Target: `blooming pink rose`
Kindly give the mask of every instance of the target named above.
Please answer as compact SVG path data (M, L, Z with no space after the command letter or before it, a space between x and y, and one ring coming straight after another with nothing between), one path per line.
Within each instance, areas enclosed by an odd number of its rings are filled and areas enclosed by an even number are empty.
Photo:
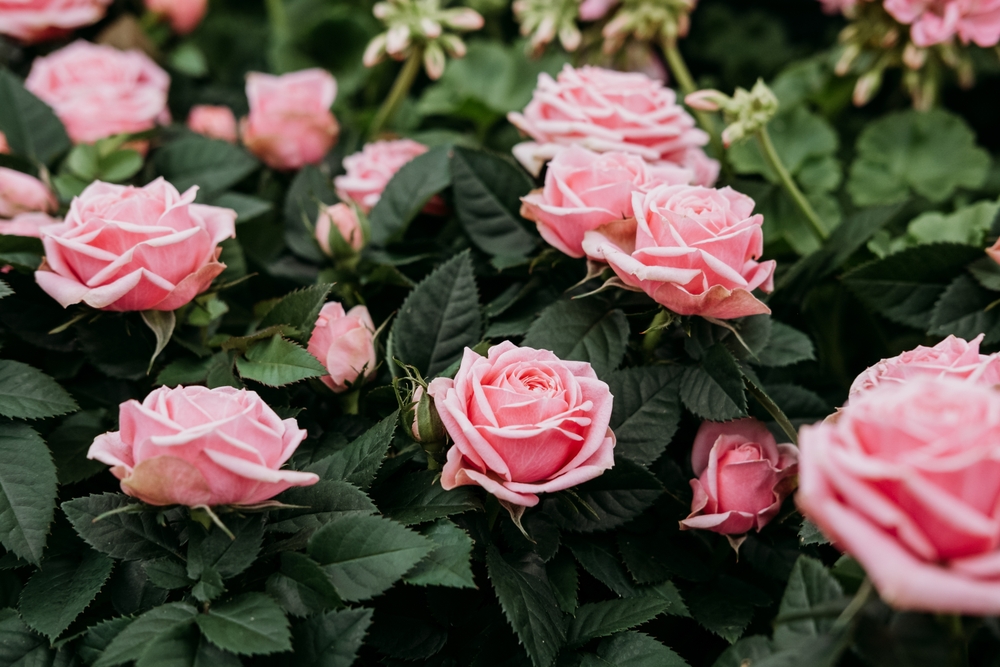
M690 481L693 493L691 514L680 523L682 528L701 529L728 535L741 535L753 529L759 532L777 514L784 499L794 487L798 456L798 449L792 444L777 444L771 432L757 419L746 418L726 423L703 422L695 438L692 453L692 467L698 478Z
M972 42L983 48L994 47L1000 40L1000 0L885 0L884 5L887 12L900 22L911 26L911 38L916 46L927 47L947 42L957 36L966 44Z
M329 374L320 378L335 393L341 393L374 377L377 363L374 342L375 327L367 309L364 305L355 306L346 312L340 302L328 302L321 310L308 344L308 351L325 366Z
M551 158L560 146L578 144L597 152L620 151L636 154L651 162L664 161L691 168L709 159L701 148L710 140L707 134L695 126L695 121L677 102L676 93L659 82L637 72L620 72L589 66L575 69L567 64L555 80L546 73L540 74L532 100L522 113L511 112L508 116L509 121L535 141L515 148L515 156L533 173L537 174L546 157ZM713 185L717 167L702 171L704 177L712 176L712 182L702 181L702 185Z
M193 203L198 187L193 187L182 195L169 183L161 178L141 188L96 182L87 187L72 203L64 222L42 229L46 259L35 275L37 283L64 307L81 301L92 307L111 311L176 310L207 289L226 266L218 261L221 250L218 245L223 239L235 237L235 210Z
M57 201L46 185L31 175L8 168L0 167L0 218L11 218L21 213L32 212L52 212L58 207Z
M19 236L37 238L43 238L42 228L51 225L61 223L60 219L53 218L44 213L36 212L31 213L22 213L16 216L11 220L0 220L0 235Z
M754 200L727 187L720 190L695 186L668 186L656 187L648 193L635 193L633 206L636 218L610 223L585 234L583 244L587 256L594 260L607 262L625 285L644 291L660 304L677 314L729 319L771 312L766 305L753 296L752 291L758 288L768 292L773 289L774 261L756 262L763 250L762 215L752 215Z
M47 56L37 58L24 85L28 90L51 106L64 125L70 138L76 143L89 143L121 133L137 133L151 129L159 123L168 122L167 97L170 81L169 75L147 56L138 50L121 51L110 46L94 44L80 40Z
M330 206L321 206L315 229L316 238L321 248L326 255L333 256L335 252L330 243L330 234L334 226L340 235L353 250L360 251L364 245L364 235L356 213L349 205L341 203Z
M208 137L225 141L232 143L236 143L238 136L237 122L235 116L229 107L212 105L196 105L191 109L187 123L190 130Z
M146 8L151 12L165 16L169 21L174 32L183 35L192 32L200 23L204 17L207 10L208 0L145 0Z
M95 23L104 17L111 0L0 0L0 34L9 36L26 43L33 43L61 37L70 33L73 29Z
M919 346L898 356L882 360L859 375L852 384L850 391L850 401L855 401L862 395L881 385L890 383L903 384L917 377L950 377L991 386L1000 385L1000 355L984 355L979 353L979 346L985 335L981 334L970 342L952 335L933 347Z
M426 152L428 147L415 141L407 139L389 141L378 141L365 144L363 150L347 157L342 161L347 174L335 178L334 182L337 193L341 199L354 201L366 214L374 207L391 178L406 164L416 157Z
M119 430L97 436L87 456L112 466L111 471L121 482L122 492L153 505L205 506L260 503L293 486L309 486L319 481L317 474L280 469L308 434L294 419L282 420L255 392L227 387L212 389L198 386L159 387L141 402L130 400L120 405Z
M859 561L885 601L898 608L946 613L1000 615L1000 431L1000 394L992 388L947 377L917 377L904 384L885 384L865 393L836 419L804 428L800 432L800 489L796 499L804 514L841 548Z
M272 168L282 170L298 169L305 165L318 163L335 144L339 134L339 126L330 109L336 97L337 87L334 77L324 70L313 68L278 76L252 72L247 77L246 91L251 113L241 121L241 136L246 147Z
M438 377L427 387L443 424L454 443L448 451L440 482L445 490L465 485L478 485L501 500L519 506L534 506L539 502L538 494L564 490L599 476L614 465L615 436L609 427L613 399L607 384L599 380L589 363L561 360L549 351L516 346L507 341L491 348L486 358L467 348L454 379Z
M579 16L581 20L589 22L597 21L605 17L612 8L618 4L619 0L583 0L580 5L579 10Z

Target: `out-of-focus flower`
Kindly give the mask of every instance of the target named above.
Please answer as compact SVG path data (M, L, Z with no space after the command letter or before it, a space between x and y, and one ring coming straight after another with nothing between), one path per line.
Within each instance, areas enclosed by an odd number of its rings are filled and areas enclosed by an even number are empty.
M0 220L0 235L20 236L24 237L39 238L43 237L42 229L47 226L57 224L63 221L52 217L45 213L37 212L30 213L22 213L15 216L10 220Z
M539 54L557 37L565 50L574 51L579 47L582 37L576 21L582 10L579 0L514 0L513 11L520 25L521 34L530 38L529 45L534 54Z
M0 0L0 34L9 36L26 43L34 43L62 37L70 33L73 29L95 23L104 17L111 0Z
M758 80L750 92L738 86L732 98L717 90L701 90L688 95L684 100L691 108L704 111L722 111L727 122L727 126L723 132L722 139L727 147L757 133L766 126L777 113L779 106L777 98L771 90L762 80Z
M400 169L414 158L428 151L428 147L410 139L389 140L366 143L362 150L345 158L343 164L346 173L333 179L337 194L341 199L353 201L364 212L368 214L379 200L387 184Z
M11 218L21 213L36 212L53 212L57 207L56 199L47 186L40 180L28 174L0 166L0 218Z
M190 112L187 124L192 131L214 139L218 139L232 143L236 143L238 136L238 130L236 118L231 109L225 106L205 105L195 105Z
M350 205L343 203L338 203L331 206L321 206L315 228L316 239L325 255L333 257L337 254L338 249L335 244L331 244L331 234L335 228L344 244L352 251L357 252L363 247L365 241L363 231L356 212Z
M673 44L677 38L686 36L690 27L690 13L695 7L697 0L624 0L615 15L605 26L602 32L604 39L603 49L607 53L615 53L630 39L640 42L656 42Z
M169 21L174 32L181 35L185 35L193 31L201 22L207 10L208 0L145 0L146 8L151 12L162 15Z
M619 0L584 0L580 3L579 10L579 15L581 20L590 22L599 20L605 17L612 8L618 4Z

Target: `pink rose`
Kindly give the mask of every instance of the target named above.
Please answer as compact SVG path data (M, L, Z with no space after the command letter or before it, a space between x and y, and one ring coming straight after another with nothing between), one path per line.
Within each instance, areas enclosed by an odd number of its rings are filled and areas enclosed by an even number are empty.
M620 72L589 66L575 69L567 64L555 80L545 73L540 74L532 100L522 113L511 112L508 116L509 121L535 141L515 148L514 154L530 172L537 174L546 156L552 157L559 147L577 144L598 152L619 151L636 154L651 162L664 161L690 168L702 163L702 178L712 177L711 182L699 181L703 185L713 185L718 168L704 170L707 158L702 149L709 139L707 134L695 126L695 121L677 102L676 93L659 82L637 72Z
M692 453L692 467L698 478L690 481L693 493L691 514L681 522L682 529L700 529L727 535L741 535L753 529L759 531L776 516L784 499L794 487L798 456L798 449L792 444L777 444L771 432L757 419L746 418L726 423L703 422L695 438Z
M828 14L833 14L844 13L852 9L860 0L820 0L824 12Z
M491 348L486 358L467 348L455 378L435 378L427 388L442 421L454 444L448 451L440 482L445 490L465 485L479 485L502 501L521 506L534 506L539 502L538 494L564 490L599 476L614 465L615 436L609 427L613 399L607 384L599 380L589 363L561 360L549 351L516 346L506 341Z
M79 40L68 46L34 61L24 87L51 106L64 125L69 136L75 143L89 143L121 133L139 133L153 128L159 123L168 122L167 97L170 81L169 75L147 56L138 50L121 51L112 47Z
M771 312L766 305L753 296L752 291L759 288L769 293L773 288L774 261L756 262L763 250L762 215L753 215L754 200L727 187L720 190L694 186L660 186L645 194L635 193L634 208L636 218L608 224L585 234L582 248L591 259L607 262L625 285L642 290L663 306L677 314L729 319Z
M546 175L544 188L535 190L522 199L521 215L537 224L539 232L548 243L562 252L573 257L584 257L582 245L584 233L612 221L633 216L632 192L645 192L660 184L690 184L693 173L669 162L659 166L649 165L639 156L620 152L596 153L579 146L572 146L561 151L551 162Z
M325 366L329 374L319 379L336 393L342 393L374 377L377 364L374 342L375 327L367 309L364 305L355 306L346 312L340 302L328 302L321 310L308 344L308 351Z
M353 201L367 214L379 200L384 189L393 176L407 163L429 149L424 145L408 139L390 141L378 141L365 144L362 151L346 157L342 162L347 173L334 179L335 187L338 195L341 199Z
M111 0L0 0L0 34L9 36L26 43L33 43L61 37L70 33L73 29L95 23L104 17Z
M44 213L35 212L33 213L24 213L17 215L11 220L0 220L0 235L20 236L24 237L43 238L42 228L51 225L61 223L60 219L53 218Z
M56 210L58 204L55 198L46 185L33 176L12 169L0 167L0 218L11 218L21 213L32 212L51 212Z
M10 154L10 148L5 135L3 132L0 132L0 154Z
M579 10L579 16L581 20L589 22L597 21L605 17L612 8L617 5L619 0L583 0L580 5Z
M1000 449L1000 393L986 386L942 377L917 377L904 384L885 384L865 394L834 420L802 428L800 435L800 487L796 500L805 515L842 549L858 560L885 601L896 608L946 613L1000 615Z
M252 72L247 77L246 91L251 113L241 121L241 136L246 147L272 168L280 170L294 170L308 164L318 163L335 144L339 134L339 126L330 109L336 97L337 87L334 77L324 70L313 68L278 76Z
M315 229L317 241L325 254L332 257L335 253L330 243L330 236L333 226L348 245L355 251L361 250L364 245L364 235L356 213L349 205L341 203L330 206L321 206Z
M182 195L170 184L161 178L141 188L95 182L73 200L64 222L42 229L46 257L35 276L38 284L64 307L81 302L95 308L114 311L176 310L207 289L226 266L217 261L222 250L217 246L223 239L235 237L235 210L193 203L197 192L195 186Z
M933 347L919 346L898 356L882 360L859 375L852 384L850 391L850 401L856 401L862 395L883 384L903 384L917 377L950 377L991 386L1000 384L1000 355L984 355L979 353L979 346L985 335L981 334L972 341L966 341L952 335Z
M162 15L168 19L174 32L183 35L190 33L198 26L204 17L207 10L208 0L145 0L146 9L151 12Z
M230 108L225 106L205 105L196 105L191 109L187 123L189 129L210 138L222 140L231 143L236 143L238 136L237 122L235 116Z
M199 386L159 387L141 402L130 400L120 405L119 430L97 436L87 456L112 466L111 471L120 481L123 492L152 505L183 505L191 507L237 504L246 505L260 503L293 486L309 486L319 481L317 474L280 469L308 434L294 419L282 420L255 392L227 387L209 389Z
M994 47L1000 40L1000 0L885 0L884 5L886 11L903 24L911 25L911 38L916 46L927 47L947 42L957 36L965 43L973 42L983 48Z

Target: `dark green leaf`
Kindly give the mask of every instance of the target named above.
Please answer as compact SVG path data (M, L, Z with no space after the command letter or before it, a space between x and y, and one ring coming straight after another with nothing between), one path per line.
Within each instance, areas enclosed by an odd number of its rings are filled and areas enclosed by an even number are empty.
M305 509L296 509L280 510L273 513L268 526L268 530L282 532L298 532L302 530L314 531L320 528L332 519L345 513L357 513L370 514L376 512L376 507L363 491L346 482L323 480L314 485L290 489L279 496L279 500L285 504L298 506Z
M71 147L70 141L62 124L50 107L25 89L22 82L8 70L2 69L0 73L0 130L6 137L7 142L14 153L42 163L48 164Z
M1000 340L1000 311L993 307L996 295L983 287L969 275L961 274L943 292L934 307L929 328L929 333L942 336L953 335L970 340L982 333L986 334L984 344L991 344Z
M291 648L288 620L282 610L273 599L262 593L246 593L230 601L212 606L207 613L198 615L195 620L205 637L219 648L240 655L256 655L277 653Z
M532 324L523 340L523 346L552 350L560 359L590 362L599 377L603 377L618 367L624 355L628 341L629 329L627 320L622 310L610 310L600 299L589 298L559 301L545 309Z
M352 609L340 611L333 611L320 616L313 617L294 631L294 644L297 667L351 667L371 623L372 613L371 609Z
M379 488L376 502L386 516L406 525L421 523L481 508L480 502L470 487L460 487L447 491L441 486L439 474L433 470L406 475L402 480L396 480Z
M272 205L269 201L237 192L227 192L213 199L212 205L231 209L237 212L237 223L241 223L256 219L272 210Z
M287 294L266 313L258 326L259 330L278 325L288 325L293 327L302 334L298 337L305 342L309 339L320 311L327 301L327 296L334 285L328 284L318 284Z
M567 545L581 566L592 576L618 595L624 597L630 597L634 595L637 587L622 564L617 552L610 542L593 539L574 539L567 541Z
M46 444L36 432L25 423L0 423L0 485L0 543L18 556L35 564L39 564L53 517L57 492L57 481L56 470Z
M451 172L449 166L451 148L447 146L438 146L415 158L401 168L388 183L370 215L371 231L371 242L378 246L401 240L411 222L433 196L451 185Z
M680 372L676 369L662 366L629 368L611 373L606 378L614 399L610 425L616 437L615 454L646 466L660 456L670 442L680 421L681 411L679 396Z
M774 651L770 639L762 636L751 636L741 639L726 650L714 663L712 667L746 667L750 665L757 665L759 661L771 655Z
M70 556L47 558L42 562L40 568L30 579L23 590L19 607L23 620L35 630L54 640L87 608L104 585L111 573L113 561L101 554L88 549L81 559Z
M605 664L617 667L687 667L687 663L673 651L648 635L632 631L621 633L602 641L597 650L598 654ZM580 667L587 667L586 658Z
M173 590L189 586L193 583L188 579L186 566L172 559L166 558L143 561L143 568L149 580L155 585L165 590Z
M4 281L0 280L0 299L14 294L13 289Z
M817 526L807 519L804 519L801 527L798 533L799 541L803 546L807 546L819 544L829 544L830 542L822 533Z
M186 624L159 636L152 640L140 659L136 663L136 667L240 667L241 663L239 658L216 647L203 637L194 625Z
M15 667L46 667L51 664L54 652L49 647L49 642L39 635L31 631L19 618L17 612L12 609L0 609L0 665Z
M315 561L302 554L287 551L281 553L281 568L268 579L266 586L267 592L278 601L288 613L298 616L308 616L314 613L343 606L335 589L323 570Z
M769 367L781 367L807 360L815 360L815 354L812 342L807 335L795 329L776 320L772 320L770 335L765 346L756 353L756 358L750 360L754 363Z
M322 262L324 257L315 237L313 228L318 218L320 205L329 205L338 201L330 176L311 165L306 165L296 175L287 192L284 208L284 239L290 249L297 255L314 262Z
M398 420L398 413L394 412L346 446L310 466L306 470L319 474L321 478L328 480L343 480L364 489L369 487L380 467L387 451L392 442Z
M106 649L112 640L126 628L134 620L128 617L119 617L102 621L88 628L77 648L77 653L85 664L93 664Z
M193 186L198 186L200 199L210 199L233 186L258 168L259 162L243 149L223 141L194 135L168 143L155 154L154 161L157 171L182 192Z
M211 569L217 571L224 580L241 573L253 563L261 547L263 535L263 522L259 515L251 514L245 517L227 518L226 525L236 538L233 539L214 524L208 531L200 526L192 526L189 530L189 538L187 554L187 576L194 581L199 580L205 571Z
M457 588L475 588L471 565L472 540L466 532L448 520L440 520L422 529L421 533L434 542L435 546L433 551L404 576L404 580L410 584L422 586L443 586Z
M107 470L107 465L99 461L87 459L86 455L95 438L108 430L103 417L105 410L91 410L77 413L63 420L59 427L50 433L47 439L57 470L59 484L64 485L80 481Z
M54 380L40 371L26 364L9 360L0 360L0 415L18 419L37 419L61 415L77 410L78 406L71 396Z
M667 610L671 606L668 601L658 596L649 596L645 597L635 597L580 605L567 630L567 642L572 645L582 644L591 639L610 635L637 626L650 620Z
M158 638L171 633L190 624L198 613L193 606L183 603L170 603L153 609L141 615L117 635L110 643L95 663L93 667L112 667L140 659L152 643Z
M731 643L737 642L754 616L754 607L770 604L770 600L762 591L736 578L723 576L712 585L699 587L686 593L686 601L692 615L701 625Z
M561 527L571 530L585 532L614 529L637 516L654 503L664 490L658 479L643 467L626 459L616 461L615 467L596 479L571 489L576 498L561 496L546 498L543 502L543 509L552 516Z
M61 506L76 531L86 542L99 551L117 559L132 560L154 559L179 554L179 547L173 533L157 522L155 513L150 511L132 512L119 512L95 521L99 516L131 505L142 507L139 503L121 494L106 493L78 498L65 502Z
M680 395L685 406L697 416L713 421L726 421L746 416L747 402L742 373L731 353L721 344L716 344L705 353L699 365L689 367L685 370L681 380Z
M322 376L327 374L325 367L307 351L298 345L276 334L270 339L254 343L248 350L245 357L237 357L236 366L242 378L256 381L268 386L279 387L309 378Z
M574 614L578 606L578 597L579 579L575 560L564 551L560 551L546 566L546 570L553 594L558 602L559 608L569 614Z
M843 592L841 586L820 561L802 555L796 563L788 582L779 610L779 617L803 614L807 614L816 607L843 597ZM832 628L834 618L807 618L801 620L778 624L775 630L774 639L775 646L779 649L791 648L803 639L815 639Z

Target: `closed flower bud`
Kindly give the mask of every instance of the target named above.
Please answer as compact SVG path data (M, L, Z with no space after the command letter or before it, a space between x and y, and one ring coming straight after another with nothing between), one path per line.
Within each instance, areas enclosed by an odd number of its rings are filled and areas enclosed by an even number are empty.
M466 46L463 40L458 36L451 34L445 34L438 40L450 56L458 58L463 58L467 52Z
M437 39L442 33L442 28L441 24L428 18L423 18L420 22L420 28L424 35L429 39Z
M387 34L385 49L390 56L397 58L408 48L411 42L411 31L408 25L402 24L398 24L391 27Z
M436 41L428 44L424 53L424 64L428 77L433 80L437 80L443 75L446 63L446 59L444 51L441 45Z
M418 442L425 444L441 443L445 441L447 433L435 406L431 396L425 392L423 387L418 386L413 395L411 433L414 439Z
M559 29L559 39L564 49L571 52L576 50L579 46L582 39L581 32L574 23L566 23Z
M484 19L479 13L472 9L468 8L458 8L445 11L442 18L446 25L453 29L463 31L472 31L481 29L484 25Z
M386 55L386 51L387 33L381 33L369 42L364 52L363 59L363 63L365 67L373 67L382 61Z

